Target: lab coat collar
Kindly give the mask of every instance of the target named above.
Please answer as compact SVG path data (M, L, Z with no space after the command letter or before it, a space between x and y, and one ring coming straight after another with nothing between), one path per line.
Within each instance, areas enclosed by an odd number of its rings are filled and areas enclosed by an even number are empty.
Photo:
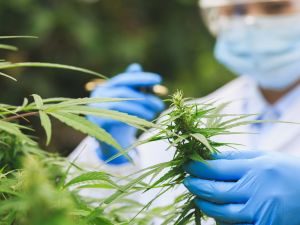
M284 113L281 117L280 120L286 122L292 122L290 123L275 123L273 129L271 129L267 139L264 144L269 146L267 147L271 149L276 149L279 151L284 151L284 147L293 139L296 138L300 138L300 124L299 126L300 120L300 95L297 96L299 100L294 102L295 103L291 105L286 108ZM292 123L299 123L297 124L290 124Z
M246 84L246 89L247 87L248 91L246 98L247 99L244 104L244 113L249 114L255 114L262 115L267 113L271 111L273 111L273 113L277 115L277 120L282 118L283 117L289 112L288 108L293 107L300 99L300 85L299 85L284 96L279 100L276 104L272 105L269 104L264 97L256 84L250 80Z
M280 100L273 106L267 103L256 84L252 81L248 80L245 84L244 88L247 88L248 91L246 92L244 105L242 109L242 113L253 114L260 114L264 113L268 110L272 110L279 115L277 119L285 122L300 123L300 85L294 89ZM261 145L266 150L270 149L280 151L284 151L284 147L294 138L300 138L300 124L282 123L275 123L264 140Z

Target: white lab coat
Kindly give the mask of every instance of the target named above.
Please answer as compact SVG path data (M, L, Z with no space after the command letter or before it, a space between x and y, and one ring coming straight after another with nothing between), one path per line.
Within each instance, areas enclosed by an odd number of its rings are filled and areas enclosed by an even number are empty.
M133 171L148 167L158 163L169 161L173 155L173 150L163 151L168 147L168 143L161 141L146 144L138 148L138 155L134 160L137 165L113 166L103 166L103 162L97 157L96 152L98 144L93 138L87 137L71 155L70 159L80 155L76 161L79 165L91 170L105 169L113 173L124 175L132 173ZM220 137L220 141L243 144L239 150L258 150L282 152L289 154L300 156L300 125L284 123L277 123L272 125L265 136L261 138L260 134L249 134L231 135ZM241 77L229 83L208 96L197 101L203 101L203 99L213 99L221 102L234 101L225 109L224 113L234 114L259 113L263 104L258 101L260 93L255 83L246 77ZM296 122L300 123L300 95L299 100L289 107L280 119L284 121ZM184 186L179 188L157 200L155 206L161 206L172 203L176 196L185 191ZM153 198L155 192L146 194L137 196L141 202L147 202ZM86 190L84 194L96 197L103 196L103 192L92 190ZM237 131L248 133L254 132L248 124L247 126L239 127ZM245 113L245 102L250 103L250 109ZM150 134L145 134L140 138L145 138Z

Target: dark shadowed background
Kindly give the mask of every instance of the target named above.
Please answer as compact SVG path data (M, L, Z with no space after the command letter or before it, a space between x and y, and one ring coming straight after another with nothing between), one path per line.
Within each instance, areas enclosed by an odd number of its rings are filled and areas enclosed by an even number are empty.
M196 0L85 0L1 0L0 5L0 18L2 22L0 28L0 35L37 35L39 39L7 40L6 44L16 44L20 50L16 52L2 52L0 56L14 62L23 61L44 61L74 65L94 70L110 77L123 71L127 65L133 62L141 63L147 71L156 72L162 75L164 79L164 84L170 88L170 93L177 89L183 90L188 97L201 97L211 92L234 77L215 61L212 53L214 41L212 36L208 33L201 19ZM40 94L43 98L52 97L82 97L90 95L84 88L84 84L94 77L68 71L45 69L21 69L9 72L17 77L17 83L1 78L0 86L1 90L1 101L5 103L21 104L23 98L35 93ZM79 143L83 136L55 121L54 138L49 149L60 152L66 155ZM37 125L38 132L43 140L43 133Z

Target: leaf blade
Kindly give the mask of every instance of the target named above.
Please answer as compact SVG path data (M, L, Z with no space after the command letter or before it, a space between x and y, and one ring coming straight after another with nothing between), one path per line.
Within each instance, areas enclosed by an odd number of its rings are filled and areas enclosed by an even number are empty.
M46 134L46 145L50 145L49 144L51 140L52 134L52 128L51 121L49 117L45 112L40 110L39 113L41 124L44 129L44 130Z

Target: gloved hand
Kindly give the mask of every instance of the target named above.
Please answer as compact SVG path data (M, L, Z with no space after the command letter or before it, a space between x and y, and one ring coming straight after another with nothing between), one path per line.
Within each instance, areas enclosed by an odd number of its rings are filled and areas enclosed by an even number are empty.
M300 158L285 155L277 153L251 152L233 152L217 154L215 160L207 161L207 163L192 162L187 165L185 169L192 176L185 179L184 183L191 193L197 196L194 203L209 216L214 218L222 225L236 224L243 225L249 224L262 225L300 225Z
M91 93L91 97L127 98L138 98L143 100L137 100L120 102L104 103L92 104L93 107L114 110L136 116L149 121L155 118L156 114L160 112L164 109L164 104L159 98L151 94L146 94L138 91L138 87L150 87L160 83L162 78L158 75L153 73L143 72L142 67L138 64L132 64L127 68L126 72L118 75L114 77L104 84L99 86ZM89 120L101 127L111 134L115 140L119 143L122 148L126 148L133 144L136 137L137 129L124 123L115 120L96 117L92 116L88 116ZM104 143L100 143L100 148L96 151L102 160L106 160L117 154L118 150ZM128 162L128 160L125 156L121 156L109 162L111 164L122 164Z

